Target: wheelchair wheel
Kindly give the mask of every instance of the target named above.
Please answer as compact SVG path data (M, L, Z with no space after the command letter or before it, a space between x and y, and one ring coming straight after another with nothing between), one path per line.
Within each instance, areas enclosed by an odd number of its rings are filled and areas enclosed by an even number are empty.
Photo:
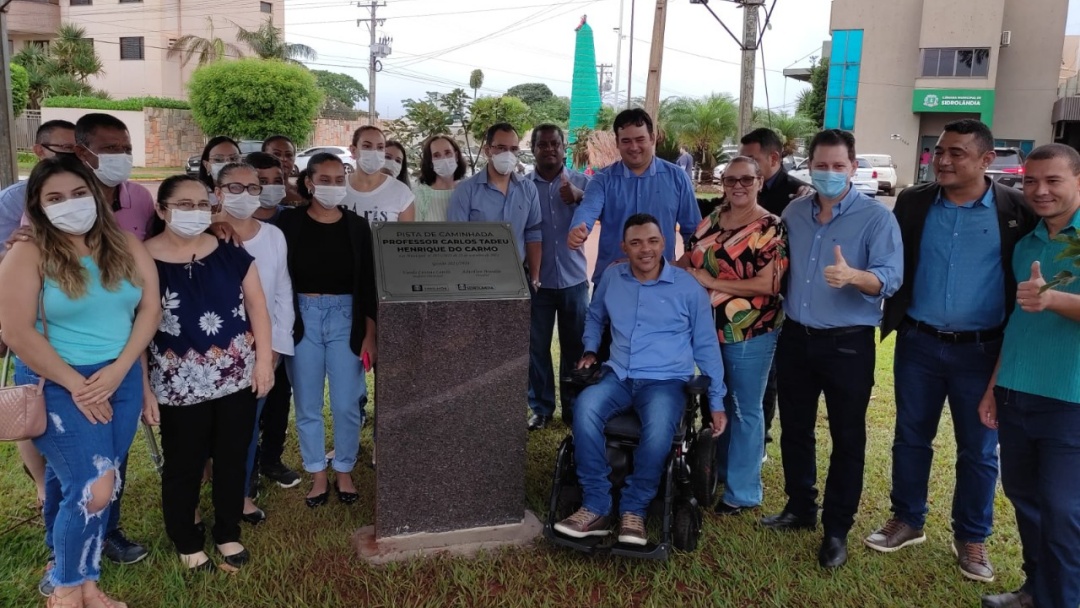
M674 508L672 538L672 543L675 549L685 552L695 551L697 547L701 528L701 517L699 509L687 503L678 503Z
M718 483L715 471L715 443L710 426L699 431L690 452L688 460L690 471L691 488L694 496L701 508L710 508L715 500Z

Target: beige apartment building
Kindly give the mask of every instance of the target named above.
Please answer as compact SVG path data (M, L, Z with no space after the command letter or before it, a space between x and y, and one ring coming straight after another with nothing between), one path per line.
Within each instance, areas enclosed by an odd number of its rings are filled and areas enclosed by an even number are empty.
M825 45L823 56L830 58L825 127L853 130L860 153L890 154L897 165L899 185L911 184L917 179L920 154L925 147L932 149L946 122L964 117L979 118L991 126L999 145L1028 150L1054 140L1052 118L1062 66L1068 0L833 0L830 25L832 40Z
M12 55L28 44L48 45L61 23L72 23L85 29L103 63L104 74L91 80L92 86L109 92L114 99L142 96L153 96L183 99L187 97L186 83L198 63L195 58L186 66L182 66L180 57L167 57L168 50L184 35L211 36L208 18L213 20L214 36L235 45L237 25L249 30L256 29L270 16L280 28L284 23L284 0L13 0L9 7L8 35Z

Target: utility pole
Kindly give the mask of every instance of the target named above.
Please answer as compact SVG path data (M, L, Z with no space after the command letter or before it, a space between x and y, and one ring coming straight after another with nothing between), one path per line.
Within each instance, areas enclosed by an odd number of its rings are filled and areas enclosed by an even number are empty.
M759 38L758 13L758 7L764 5L765 0L738 0L744 10L744 37L742 47L742 63L739 126L738 136L740 139L751 130L754 101L756 58Z
M636 0L631 0L631 7L629 41L628 73L627 78L627 92L626 109L630 109L632 105L632 87L634 39L634 28Z
M650 50L650 59L645 98L645 110L652 118L655 124L658 119L660 84L667 11L667 0L657 0L653 26L653 31Z
M621 76L621 60L623 41L623 21L625 4L625 0L620 0L619 8L618 27L614 29L617 34L617 45L616 60L614 68L614 100L613 107L619 109L619 101L621 90L620 82Z
M12 0L4 0L0 6L0 80L0 103L3 107L0 111L0 186L5 187L12 185L18 178L17 155L15 150L14 135L14 118L11 85L10 54L7 25L8 7Z
M597 64L598 76L598 82L600 95L602 100L605 94L611 90L611 82L609 76L611 73L612 64Z
M370 11L370 18L357 19L358 28L363 23L367 23L370 35L369 63L368 122L371 126L376 124L376 73L382 69L382 65L379 60L390 55L392 38L384 37L378 40L376 38L376 31L377 27L384 25L386 20L376 18L377 9L386 6L386 2L380 2L373 0L367 5L358 1L357 6L361 8L368 7Z

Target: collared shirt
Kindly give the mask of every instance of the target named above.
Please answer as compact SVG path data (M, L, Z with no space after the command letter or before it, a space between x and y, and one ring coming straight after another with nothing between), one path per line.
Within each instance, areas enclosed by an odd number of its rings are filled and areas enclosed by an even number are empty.
M962 205L949 202L940 194L929 209L923 229L919 253L919 262L914 274L913 297L907 314L916 320L945 331L971 331L993 329L1001 326L1005 319L1004 285L1005 277L1001 262L1001 242L994 190L991 184L982 197Z
M511 224L519 259L525 261L525 244L542 241L540 204L536 188L532 181L511 173L506 195L489 183L486 169L457 184L451 197L446 220L453 222L505 222Z
M25 207L25 200L27 185L27 181L23 180L15 183L0 191L0 246L9 239L14 232L20 227Z
M800 324L817 329L854 326L877 326L882 319L882 301L896 292L903 280L903 254L901 234L895 216L878 202L849 186L849 191L833 209L829 223L821 224L818 220L817 194L794 200L783 213L783 220L787 228L790 260L784 304L785 315ZM829 286L824 279L824 268L835 263L834 249L838 244L849 267L873 273L882 283L881 293L874 295L865 295L852 284L838 289Z
M141 241L145 241L149 236L156 213L152 194L144 187L134 182L121 182L114 191L114 199L111 207L120 229L134 235ZM29 221L25 216L25 197L24 195L21 210L21 225L29 225Z
M759 191L759 200L762 193L771 189L779 177L782 171L782 168L779 168L769 179L764 180L763 187L761 191Z
M583 340L585 351L597 352L603 329L610 321L612 340L610 359L605 363L620 379L665 380L678 379L687 380L694 375L695 365L710 378L709 399L711 411L724 411L723 399L725 394L724 371L719 343L714 327L708 294L693 277L683 270L665 262L658 279L642 282L634 276L629 263L624 262L610 266L602 275L589 308Z
M1023 311L1018 304L1009 318L1003 343L997 384L1005 388L1060 400L1080 405L1080 323L1049 311L1030 313ZM1044 219L1032 231L1018 242L1014 250L1013 269L1018 281L1028 280L1034 260L1040 262L1042 275L1047 281L1062 271L1077 272L1072 259L1058 259L1058 255L1065 249L1065 243L1050 239ZM1075 236L1080 232L1080 210L1073 215L1070 224L1059 234ZM1058 285L1053 289L1070 294L1080 294L1080 280L1066 285Z
M691 237L702 219L692 184L685 171L673 164L655 157L649 168L639 176L621 161L615 163L597 172L587 187L581 204L574 214L572 226L584 224L590 231L598 219L603 225L598 245L597 259L592 279L598 281L606 267L623 256L621 249L623 226L628 218L639 213L649 213L658 220L665 243L665 258L669 261L676 260L675 245L676 223L685 242Z
M572 226L571 220L580 203L567 204L562 199L560 193L562 175L566 175L570 183L576 188L584 190L590 180L582 173L564 169L561 175L550 182L546 181L535 171L525 177L533 181L538 192L541 211L542 257L540 280L542 288L563 289L581 284L587 280L587 264L584 248L573 250L567 246L567 236Z
M681 153L676 161L676 164L685 171L688 175L692 177L693 167L693 157L688 153Z

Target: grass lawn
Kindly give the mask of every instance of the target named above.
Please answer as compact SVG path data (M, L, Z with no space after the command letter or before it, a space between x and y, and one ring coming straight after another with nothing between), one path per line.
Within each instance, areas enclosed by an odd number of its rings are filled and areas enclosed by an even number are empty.
M364 465L354 473L363 499L349 508L332 499L329 505L313 511L302 504L308 481L293 489L266 488L259 502L270 517L264 525L244 528L244 543L252 550L253 563L234 576L218 573L187 578L162 528L159 480L150 463L142 437L137 434L132 451L129 482L124 499L123 524L130 537L149 544L151 556L133 567L104 564L103 588L134 607L405 606L608 606L853 607L977 607L980 594L1015 589L1021 583L1020 546L1010 505L999 490L997 501L997 532L990 541L990 553L997 570L997 582L985 586L960 577L949 547L951 536L949 520L955 451L949 414L942 421L930 491L931 510L926 543L886 556L862 548L860 540L889 516L890 452L894 414L891 340L879 349L877 383L870 409L866 489L850 542L850 562L835 572L822 571L815 560L821 533L779 534L759 528L754 515L723 519L707 514L699 551L658 563L609 558L590 558L552 547L540 539L533 550L506 550L473 560L438 558L373 568L356 559L348 541L354 530L373 521L373 472ZM32 486L21 470L14 444L0 444L0 591L0 607L44 605L35 588L46 558L40 518L34 518ZM526 504L542 517L548 495L554 452L567 430L560 425L529 435ZM779 447L773 443L764 469L765 503L762 513L776 513L784 503ZM819 470L823 480L829 447L823 406L819 430ZM294 434L290 436L285 460L294 467L300 463ZM364 459L370 458L370 425L363 434ZM453 432L451 422L430 427L428 432ZM207 488L202 503L207 518L212 519ZM522 426L527 417L522 399Z

